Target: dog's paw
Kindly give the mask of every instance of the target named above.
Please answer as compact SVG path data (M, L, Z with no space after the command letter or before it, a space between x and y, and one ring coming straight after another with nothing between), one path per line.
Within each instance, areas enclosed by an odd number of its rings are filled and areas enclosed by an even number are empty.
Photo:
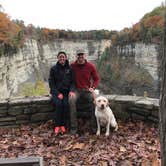
M109 135L109 133L105 133L105 136L108 137Z
M97 136L100 136L100 132L98 130L96 133Z
M114 130L115 131L119 130L118 129L118 125L117 124Z

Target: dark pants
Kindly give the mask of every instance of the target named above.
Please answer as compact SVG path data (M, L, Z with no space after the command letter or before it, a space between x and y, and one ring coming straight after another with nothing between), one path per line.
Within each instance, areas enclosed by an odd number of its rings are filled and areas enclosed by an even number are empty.
M85 108L83 107L88 106L88 111L90 111L91 117L90 122L92 131L94 129L95 131L96 127L95 110L94 99L91 93L92 92L90 92L86 90L78 90L76 93L76 98L69 98L70 112L70 122L71 130L77 130L78 128L77 114L77 110L80 108Z
M54 117L55 122L55 126L64 126L68 127L69 119L69 110L68 97L68 93L64 93L63 95L64 97L61 101L57 96L53 96L53 103L55 106L55 119Z

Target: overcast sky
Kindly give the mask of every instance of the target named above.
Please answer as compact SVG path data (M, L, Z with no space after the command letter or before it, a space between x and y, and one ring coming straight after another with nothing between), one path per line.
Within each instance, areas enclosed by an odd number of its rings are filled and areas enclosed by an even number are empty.
M3 7L6 13L13 19L18 19L24 21L25 25L32 24L36 26L51 28L56 29L63 29L68 30L68 29L76 31L85 30L97 30L101 29L114 30L121 30L125 27L130 27L134 24L138 22L146 13L152 11L155 7L160 6L163 0L0 0L0 3Z

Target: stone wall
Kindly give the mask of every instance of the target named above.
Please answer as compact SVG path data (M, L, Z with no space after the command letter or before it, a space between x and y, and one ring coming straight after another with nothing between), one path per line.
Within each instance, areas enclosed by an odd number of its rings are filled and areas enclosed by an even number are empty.
M1 100L0 103L0 126L3 127L10 127L8 126L16 127L23 124L34 123L41 123L51 119L53 119L54 115L53 107L50 102L50 97L46 96L48 97L17 98L9 100ZM149 120L154 122L158 122L158 115L159 103L158 99L149 98L145 97L131 96L106 95L110 102L110 105L114 113L118 120L119 119L127 120L130 118L145 120Z

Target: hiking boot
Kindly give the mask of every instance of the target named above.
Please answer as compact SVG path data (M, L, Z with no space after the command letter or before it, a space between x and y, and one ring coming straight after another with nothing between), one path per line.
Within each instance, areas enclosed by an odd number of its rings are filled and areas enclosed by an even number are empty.
M66 132L66 128L63 126L59 127L61 128L61 132L62 134Z
M60 127L55 127L54 130L55 134L58 135L60 131Z

